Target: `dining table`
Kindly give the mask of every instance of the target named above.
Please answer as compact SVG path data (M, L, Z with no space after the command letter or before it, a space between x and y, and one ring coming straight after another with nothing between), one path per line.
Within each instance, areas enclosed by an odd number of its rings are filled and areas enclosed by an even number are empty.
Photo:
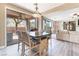
M41 37L50 35L50 33L44 31L44 32L32 31L30 31L28 32L29 36L34 37Z
M41 40L45 38L50 38L48 37L52 34L47 32L43 31L45 32L32 31L27 31L29 32L25 32L28 34L32 41L37 43ZM24 55L24 53L25 49L24 51L25 46L26 45L22 44L22 55Z

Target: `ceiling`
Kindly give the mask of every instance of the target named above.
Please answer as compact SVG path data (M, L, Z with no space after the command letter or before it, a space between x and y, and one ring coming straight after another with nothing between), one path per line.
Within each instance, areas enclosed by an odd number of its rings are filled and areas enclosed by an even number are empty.
M74 16L72 15L76 13L79 14L79 8L75 8L73 9L68 10L61 12L63 11L58 12L54 12L47 15L45 16L53 20L58 21L70 21L68 20L72 21L76 19L72 18Z
M41 13L51 9L59 6L63 4L64 3L38 3L38 7L39 9L37 10ZM31 11L35 11L35 7L34 3L14 3L14 4L19 6L25 9L27 9Z
M71 17L72 19L72 15L75 13L79 13L79 3L38 3L38 9L39 7L38 11L43 14L50 19L57 21L66 21L71 19L72 21ZM25 9L28 9L30 11L35 11L35 8L34 3L13 3L16 5Z

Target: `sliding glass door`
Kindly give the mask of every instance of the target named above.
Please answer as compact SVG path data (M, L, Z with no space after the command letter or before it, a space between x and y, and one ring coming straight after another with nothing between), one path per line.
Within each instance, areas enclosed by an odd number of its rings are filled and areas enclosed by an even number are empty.
M36 20L34 19L30 20L29 21L30 23L29 27L30 25L30 30L32 30L36 29L37 23L36 25Z
M14 18L7 17L6 22L6 30L7 42L7 46L14 45L12 44L17 44L18 43L18 39L19 39L17 34L16 33L16 22L14 20ZM20 21L17 25L17 30L20 31L25 31L26 29L26 20L24 20ZM18 20L17 17L15 20Z

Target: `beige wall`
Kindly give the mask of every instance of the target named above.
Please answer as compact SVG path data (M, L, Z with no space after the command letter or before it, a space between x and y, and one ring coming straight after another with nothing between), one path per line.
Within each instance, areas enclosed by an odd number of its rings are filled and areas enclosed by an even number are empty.
M51 32L56 33L59 31L63 31L63 21L53 21L52 27L53 25L52 30L53 31Z
M6 38L5 33L6 35L5 28L6 30L5 23L6 19L7 20L5 16L6 10L5 12L6 8L10 9L21 12L27 14L31 15L32 13L27 11L27 10L21 8L17 6L10 4L0 3L0 47L6 47L6 40L7 42Z
M4 4L0 4L0 46L5 46L5 8Z

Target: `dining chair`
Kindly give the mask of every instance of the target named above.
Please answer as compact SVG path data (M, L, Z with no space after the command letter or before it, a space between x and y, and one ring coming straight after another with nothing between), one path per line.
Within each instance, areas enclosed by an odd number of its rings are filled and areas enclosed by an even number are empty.
M16 31L16 33L18 36L18 51L19 51L21 44L21 38L22 40L21 36L21 32L20 31Z
M29 52L28 52L30 56L33 55L35 55L39 53L38 49L35 48L38 48L39 45L34 42L32 37L30 37L28 33L24 32L18 32L19 34L19 39L20 37L18 44L18 50L20 50L19 46L20 44L21 43L22 43L21 47L22 47L21 53L22 51L21 55L26 55L26 53L25 52L29 50ZM37 51L36 52L36 50L37 50ZM28 54L27 53L27 55L28 55Z
M45 38L41 38L39 48L39 52L40 56L44 56L48 55L48 37L43 37Z

